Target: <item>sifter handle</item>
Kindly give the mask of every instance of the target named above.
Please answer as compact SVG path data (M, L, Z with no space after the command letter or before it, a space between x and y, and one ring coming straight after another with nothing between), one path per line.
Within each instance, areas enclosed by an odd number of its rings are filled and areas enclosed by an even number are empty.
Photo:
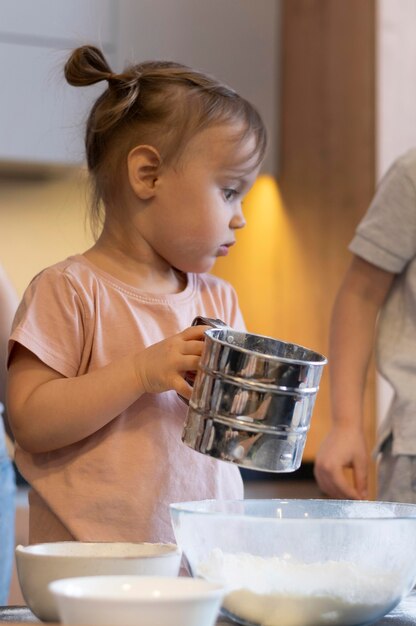
M203 325L207 325L216 328L229 328L229 326L224 322L220 319L216 318L212 318L206 317L199 316L195 317L191 325L192 326Z

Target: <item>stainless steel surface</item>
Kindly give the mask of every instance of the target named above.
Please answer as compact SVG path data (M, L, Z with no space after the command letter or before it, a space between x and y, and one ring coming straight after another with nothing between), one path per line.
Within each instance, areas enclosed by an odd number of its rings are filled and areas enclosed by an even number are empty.
M215 327L206 331L204 349L195 381L188 379L193 389L182 438L187 445L201 453L251 469L272 472L287 472L296 470L300 466L307 434L323 368L327 361L324 356L307 348L268 337L233 330L220 321L207 318L196 318L199 323L205 323Z
M41 622L36 617L30 610L27 606L0 606L0 622L3 623L17 624L28 623L35 623L40 624Z
M374 623L374 626L414 626L416 623L416 593L412 592L409 596L404 599L396 608L383 618ZM41 623L26 606L6 606L0 608L0 623L18 624L25 623ZM235 622L220 614L217 621L216 626L229 626L236 623Z
M197 316L193 321L191 325L193 326L202 325L207 325L216 328L229 328L229 326L219 318L212 318L200 316Z
M248 469L271 472L287 472L294 471L300 467L306 439L306 432L276 434L246 429L237 422L232 423L224 421L214 420L195 411L190 406L182 438L184 443L197 451L223 461L227 461Z

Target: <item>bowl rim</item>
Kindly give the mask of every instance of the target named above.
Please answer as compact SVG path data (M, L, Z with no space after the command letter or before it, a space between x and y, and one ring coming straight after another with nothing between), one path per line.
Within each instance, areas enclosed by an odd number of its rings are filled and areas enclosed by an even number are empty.
M173 555L181 556L182 552L177 544L168 542L143 542L103 541L59 541L55 542L46 542L31 544L24 546L19 544L15 548L15 554L34 558L53 559L63 558L92 559L106 560L115 559L131 560L136 559L144 559L167 558ZM87 545L91 546L102 545L145 546L160 547L167 548L163 552L151 554L122 555L98 554L94 555L90 554L46 553L36 551L45 546L60 546L69 544Z
M73 599L79 602L99 601L105 603L121 602L126 603L137 603L155 605L162 603L185 603L208 599L220 598L226 594L226 585L209 581L202 578L187 577L128 575L114 575L103 575L68 577L54 580L48 583L48 590L55 596L68 599ZM97 594L92 591L85 595L79 595L68 593L67 588L68 584L78 584L82 587L87 582L102 582L104 578L109 583L125 584L132 581L156 586L162 582L181 587L186 584L192 586L197 584L199 588L187 595L177 597L170 595L151 597L131 597L121 595L117 596Z
M183 513L190 515L200 515L225 519L241 519L261 521L272 521L277 520L281 523L303 523L307 518L309 523L327 522L340 524L347 523L359 523L369 521L393 521L398 522L406 520L416 520L416 504L384 501L311 498L306 499L294 498L263 498L261 499L249 499L219 500L211 499L173 503L169 505L171 515ZM256 504L265 502L276 504L302 504L313 503L333 506L342 504L346 505L350 504L358 507L362 506L370 508L378 505L385 506L396 506L413 511L413 515L378 515L362 516L358 514L351 517L332 517L328 515L309 517L295 517L291 516L283 517L260 516L241 513L228 513L224 511L218 511L198 510L197 507L212 503L225 504Z

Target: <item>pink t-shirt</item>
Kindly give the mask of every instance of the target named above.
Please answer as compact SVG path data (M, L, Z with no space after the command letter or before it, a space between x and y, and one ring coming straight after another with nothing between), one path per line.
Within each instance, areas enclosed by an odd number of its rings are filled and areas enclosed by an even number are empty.
M30 499L30 543L72 538L85 541L173 541L169 511L169 503L213 498L230 499L243 497L243 486L238 468L228 463L215 460L190 449L181 442L181 435L187 408L174 391L157 394L145 394L126 410L100 430L80 442L52 452L31 454L16 446L16 465L33 489ZM235 292L229 284L209 274L189 274L186 288L178 294L158 295L148 294L121 282L94 266L81 255L75 255L45 270L36 276L28 287L16 315L9 344L9 352L15 342L22 344L47 365L66 377L75 377L104 366L113 360L157 342L188 327L197 315L220 318L238 330L244 327Z

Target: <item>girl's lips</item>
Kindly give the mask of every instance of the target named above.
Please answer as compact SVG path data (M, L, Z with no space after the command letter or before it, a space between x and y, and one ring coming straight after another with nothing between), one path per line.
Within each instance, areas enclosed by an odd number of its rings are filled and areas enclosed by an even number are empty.
M230 246L234 245L234 241L230 243L221 245L218 250L217 256L225 256L228 254Z

